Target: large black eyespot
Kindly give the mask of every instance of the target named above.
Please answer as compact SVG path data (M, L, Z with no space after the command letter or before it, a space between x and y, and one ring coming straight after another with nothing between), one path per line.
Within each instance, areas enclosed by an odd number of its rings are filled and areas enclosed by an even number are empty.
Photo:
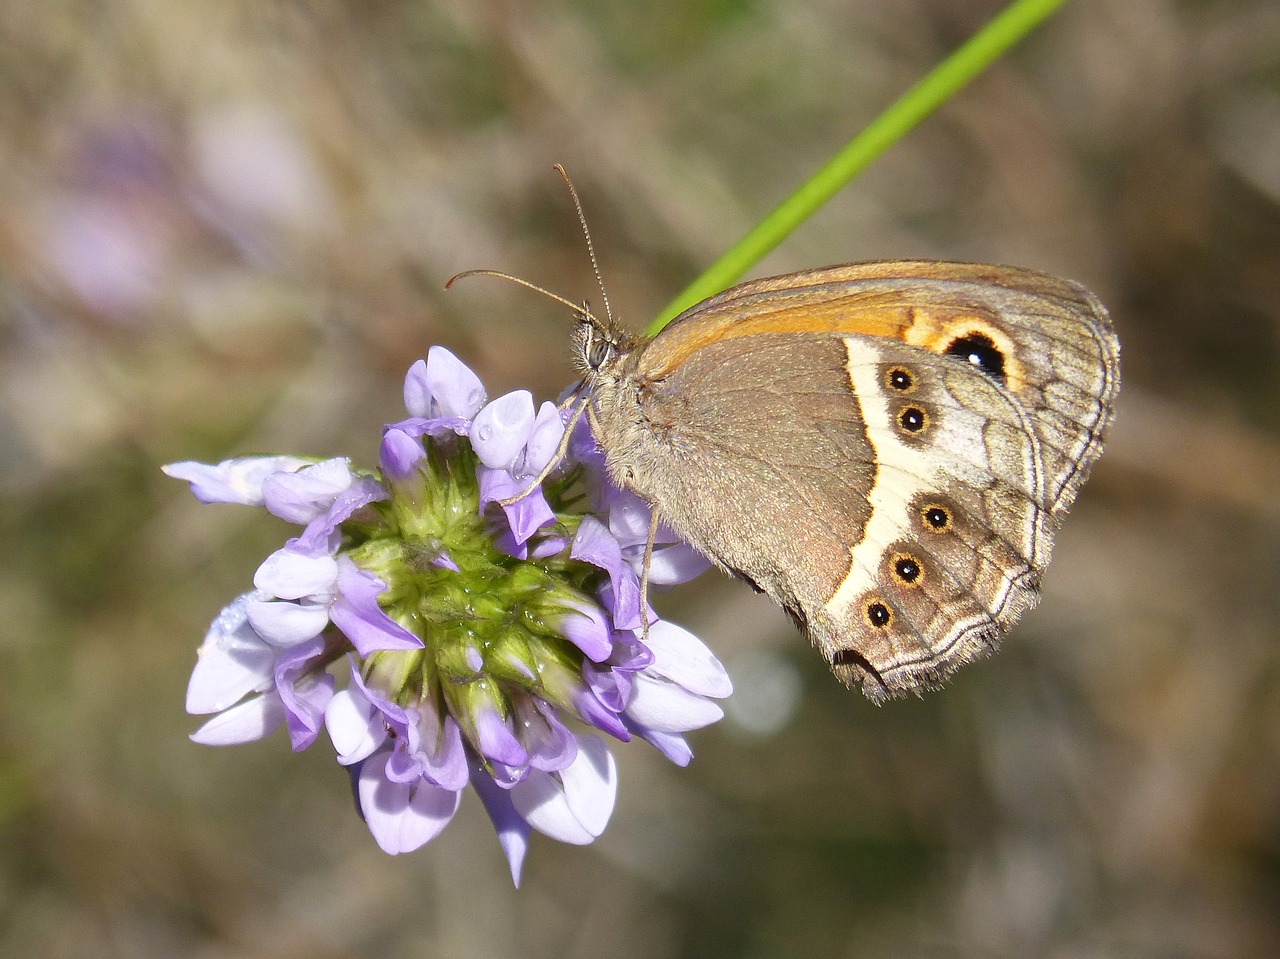
M873 627L879 629L887 628L892 619L892 614L888 606L878 600L872 600L865 608L865 615L868 623Z
M945 532L951 525L951 514L949 510L939 504L929 504L922 509L921 516L927 529L933 532Z
M1005 359L1004 355L990 338L980 333L973 332L957 339L946 348L945 353L962 359L976 367L989 377L1002 385L1006 384Z

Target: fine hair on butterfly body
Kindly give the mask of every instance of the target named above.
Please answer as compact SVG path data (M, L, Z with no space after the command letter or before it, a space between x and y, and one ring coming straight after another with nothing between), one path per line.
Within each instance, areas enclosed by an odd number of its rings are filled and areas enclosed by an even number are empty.
M584 408L612 480L650 503L654 514L643 579L658 520L721 567L774 599L804 631L839 679L875 701L936 687L960 666L995 650L1002 633L1036 603L1054 534L1100 453L1119 384L1119 346L1104 306L1079 284L1017 267L911 260L843 265L744 282L689 308L648 341L621 331L607 306L604 320L575 306L574 359L582 378L574 419Z

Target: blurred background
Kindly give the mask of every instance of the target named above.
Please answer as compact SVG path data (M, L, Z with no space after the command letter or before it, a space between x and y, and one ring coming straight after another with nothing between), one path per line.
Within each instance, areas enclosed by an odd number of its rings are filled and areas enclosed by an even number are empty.
M772 605L715 573L658 598L661 611L706 638L738 684L726 721L693 736L694 764L677 770L642 743L619 748L621 796L608 832L591 848L535 839L518 893L474 795L442 837L412 856L383 856L353 811L345 778L325 741L295 757L282 736L225 751L190 744L184 685L207 624L289 531L257 511L199 505L159 464L271 451L376 459L380 424L400 417L403 371L433 343L446 344L481 374L492 396L522 386L550 399L571 380L564 310L515 286L475 279L443 293L443 280L463 268L503 268L575 300L596 292L578 226L553 162L566 164L582 194L615 310L637 328L869 119L1001 7L995 0L413 0L121 0L0 4L0 595L0 956L257 957L1276 956L1280 949L1280 7L1272 0L1077 0L897 146L759 267L756 275L859 259L918 256L1018 263L1082 280L1110 305L1123 341L1124 385L1112 441L1060 537L1041 603L993 659L963 670L944 692L879 708L841 688Z

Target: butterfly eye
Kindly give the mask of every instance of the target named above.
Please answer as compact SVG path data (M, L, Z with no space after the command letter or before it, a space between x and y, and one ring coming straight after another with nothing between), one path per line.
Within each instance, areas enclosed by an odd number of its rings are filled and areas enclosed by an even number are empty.
M1006 383L1005 356L990 338L980 333L970 333L952 342L945 351L946 355L954 356L966 361L989 377L1002 385Z
M616 351L616 347L591 318L585 316L579 321L583 323L581 353L591 371L599 370Z
M611 352L610 344L602 338L596 337L591 342L588 352L588 362L593 369L598 369L605 363Z

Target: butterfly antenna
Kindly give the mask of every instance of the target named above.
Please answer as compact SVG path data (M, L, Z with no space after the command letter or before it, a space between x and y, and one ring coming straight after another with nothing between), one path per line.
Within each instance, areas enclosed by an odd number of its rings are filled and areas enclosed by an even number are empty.
M579 196L566 170L562 165L557 163L553 166L563 179L573 201L586 244L593 271L603 298L607 320L612 325L614 320L602 275L594 249L594 245L589 231Z
M537 292L567 307L575 313L598 323L597 319L591 312L587 303L576 304L527 280L504 272L487 269L475 269L461 272L448 279L443 287L448 290L457 279L475 276L490 276L509 281Z

